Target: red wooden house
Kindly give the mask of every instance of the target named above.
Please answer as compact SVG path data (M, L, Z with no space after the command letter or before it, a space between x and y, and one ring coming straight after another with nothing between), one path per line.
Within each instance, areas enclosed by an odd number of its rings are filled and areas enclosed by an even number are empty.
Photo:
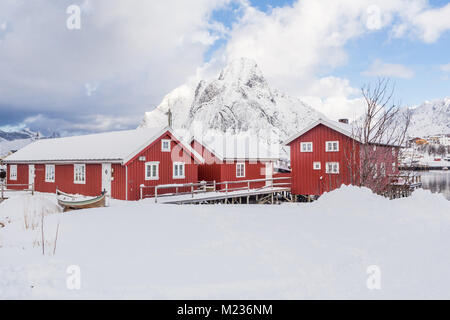
M140 200L140 185L153 186L163 184L177 184L198 182L198 166L205 160L187 144L182 142L169 128L145 128L133 130L112 132L63 138L38 140L6 158L4 161L8 167L7 184L33 184L36 191L53 193L57 189L67 193L94 196L100 194L104 189L113 199L128 200ZM168 188L165 192L174 192Z
M192 148L202 156L205 162L199 166L198 176L200 181L230 182L260 179L266 179L274 177L274 165L279 159L278 150L274 151L265 146L255 137L250 136L246 134L237 135L219 134L215 133L207 136L193 137L190 143ZM270 185L271 181L263 181L259 182L252 182L250 188L258 188L266 185ZM247 186L247 184L234 183L228 187L238 188ZM224 189L226 185L218 185L216 189Z
M319 119L290 138L285 143L290 149L291 166L292 172L291 190L293 194L302 195L319 195L337 188L343 184L348 185L353 184L357 185L361 180L361 164L363 159L370 159L371 173L365 181L373 180L372 185L368 185L373 189L380 188L389 183L389 175L398 174L398 145L378 144L365 145L355 139L350 126L346 123L336 122Z

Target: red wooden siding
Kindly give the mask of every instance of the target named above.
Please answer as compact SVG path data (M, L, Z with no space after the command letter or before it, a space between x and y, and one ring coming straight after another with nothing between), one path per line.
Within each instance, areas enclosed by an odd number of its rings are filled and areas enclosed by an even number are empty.
M214 181L218 182L235 181L258 179L265 179L265 163L258 161L259 162L251 161L245 161L245 171L245 177L240 178L236 177L236 161L231 162L227 161L223 162L219 159L209 150L203 146L198 142L194 140L191 145L205 160L205 164L199 165L198 175L199 181ZM257 182L251 184L250 188L258 188L264 186L266 182ZM247 186L246 182L241 184L230 184L228 188L238 188ZM226 185L219 185L216 189L224 189ZM244 161L239 161L240 164Z
M29 175L29 169L27 164L17 164L17 180L10 180L10 166L12 166L8 164L7 167L7 183L8 185L21 184L28 184L29 182L28 173ZM27 186L23 186L17 187L8 186L8 188L13 189L19 190L22 189L27 189Z
M146 186L154 186L164 184L178 184L198 182L198 164L181 148L179 143L168 133L166 133L138 154L131 162L127 164L128 170L128 200L136 200L140 199L140 190L139 186L142 184ZM159 161L159 180L145 180L145 162ZM173 162L185 162L185 179L173 179ZM171 139L171 152L161 152L161 139ZM146 188L145 195L154 195L154 188ZM157 192L166 193L174 192L175 189L163 189ZM146 161L139 161L140 156L145 156Z
M115 199L122 200L126 200L126 167L120 164L112 164L112 170L111 193L111 197Z
M56 182L57 177L56 173L57 171L57 167L55 164L55 182L51 183L49 182L45 182L45 165L43 164L38 164L36 165L35 166L35 190L41 192L51 193L55 193L56 191Z
M332 129L320 124L296 139L290 143L291 150L292 186L292 193L303 195L320 195L325 192L338 188L343 184L350 184L355 182L356 178L357 164L359 164L359 144L352 139ZM339 174L326 174L326 162L339 162ZM326 141L339 141L339 152L326 152L325 145ZM313 142L313 152L300 152L300 148L301 142ZM313 170L313 162L321 162L321 170Z
M375 191L380 191L374 189L383 188L389 183L389 175L398 174L398 148L394 148L394 155L392 152L393 148L386 146L376 146L375 149L373 145L363 146L358 142L322 124L315 127L290 143L291 151L292 185L292 193L303 195L320 195L324 193L338 188L343 184L360 184L361 162L366 155L367 155L372 163L377 166L377 173L380 174L380 164L384 163L386 170L386 176L381 181L376 179L377 185L375 187L375 178L372 183L370 180L366 183ZM326 174L326 162L339 162L339 174ZM326 152L325 141L339 141L339 152ZM301 142L313 142L313 152L300 152ZM321 166L320 170L313 170L313 162L320 162ZM394 169L392 163L396 164Z

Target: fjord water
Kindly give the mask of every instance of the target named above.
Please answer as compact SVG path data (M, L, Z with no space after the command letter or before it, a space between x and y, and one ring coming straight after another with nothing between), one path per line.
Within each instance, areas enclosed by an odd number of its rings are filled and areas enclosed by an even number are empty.
M423 187L425 189L430 190L434 193L442 193L446 198L446 199L450 200L450 170L440 170L442 171L434 170L436 171L421 172Z

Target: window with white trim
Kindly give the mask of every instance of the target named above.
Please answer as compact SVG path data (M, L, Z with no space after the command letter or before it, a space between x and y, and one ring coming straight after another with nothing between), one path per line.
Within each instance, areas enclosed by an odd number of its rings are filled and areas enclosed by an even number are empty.
M86 168L85 164L74 164L74 183L77 184L85 184L86 182Z
M176 179L181 179L185 178L185 163L179 162L174 162L173 165L173 178Z
M396 171L396 163L394 163L396 162L392 163L392 172L395 173Z
M237 163L236 166L236 177L239 178L245 177L245 163Z
M164 152L170 152L171 150L171 140L167 139L162 139L161 142L161 151Z
M395 147L392 147L392 156L394 156L395 158L396 152Z
M17 180L17 165L11 165L9 166L10 172L10 180Z
M376 151L377 147L375 144L373 147L373 151Z
M339 174L339 163L337 162L327 162L326 165L326 173L331 174Z
M145 180L158 180L159 178L159 162L147 162L145 165Z
M373 178L376 178L378 174L377 173L377 165L376 162L373 166Z
M313 142L301 142L301 152L313 152Z
M55 182L55 165L45 165L45 182L49 182L51 183Z
M321 168L321 162L313 162L313 170L320 170Z
M380 166L380 172L381 176L386 176L386 168L385 163L381 163Z
M326 152L338 152L339 150L339 141L326 141Z

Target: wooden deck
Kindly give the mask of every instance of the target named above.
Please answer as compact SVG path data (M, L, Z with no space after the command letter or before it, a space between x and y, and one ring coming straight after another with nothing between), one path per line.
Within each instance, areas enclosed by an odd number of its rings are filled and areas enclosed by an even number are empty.
M280 182L280 180L289 180L290 176L281 178L259 179L241 181L223 182L218 183L214 182L207 182L172 185L160 185L153 187L149 187L141 186L141 199L148 198L153 199L155 203L174 204L215 204L219 203L226 204L230 204L255 203L260 204L286 202L290 202L294 201L294 197L290 192L290 182ZM145 196L144 188L154 188L154 194L149 196ZM162 189L176 189L175 193L160 194ZM266 187L252 188L252 184L266 182ZM232 187L237 184L241 185L245 184L246 187ZM186 190L187 188L191 192L178 192L178 190ZM224 185L222 189L216 188L220 185Z

